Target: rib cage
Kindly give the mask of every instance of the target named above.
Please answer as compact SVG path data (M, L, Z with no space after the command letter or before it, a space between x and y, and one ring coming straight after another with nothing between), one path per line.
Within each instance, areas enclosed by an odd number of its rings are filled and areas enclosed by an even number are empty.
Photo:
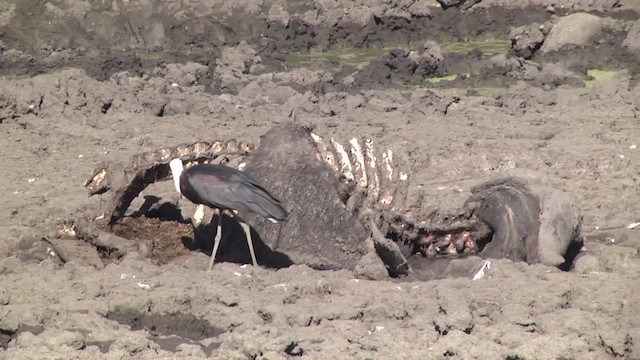
M327 141L315 133L310 133L318 159L326 164L334 171L342 186L338 190L346 206L365 226L371 234L377 249L379 245L391 252L396 251L388 249L392 238L397 244L410 246L412 253L420 253L426 257L467 255L478 251L475 241L490 234L489 228L466 213L451 219L428 216L423 219L414 219L408 205L409 162L405 151L390 148L381 150L377 148L372 140L351 138L345 146L332 137ZM85 184L91 196L111 190L114 194L104 209L104 215L112 225L123 217L131 202L150 184L170 177L169 161L177 157L187 162L186 166L197 163L226 163L241 169L254 148L251 144L234 140L199 142L180 145L134 155L127 165L108 162L99 164ZM406 265L406 260L400 254L394 261L397 270Z
M100 194L110 190L114 192L112 199L105 207L104 214L109 217L109 224L117 222L125 213L132 201L149 185L158 181L170 178L170 169L168 164L171 159L178 158L184 161L199 163L217 162L226 163L235 160L241 160L254 148L251 144L234 140L227 141L200 142L185 144L137 154L132 157L127 165L110 162L104 162L98 165L84 185L89 191L90 195Z
M346 204L351 212L360 212L364 209L370 209L387 208L399 210L403 208L406 200L408 184L408 174L406 162L394 161L392 149L380 150L376 149L372 140L351 138L346 146L341 144L332 137L327 142L318 134L310 133L315 145L317 158L330 166L346 186Z
M406 157L394 156L394 149L377 149L372 140L351 138L346 146L331 138L327 144L318 134L310 133L315 145L317 158L326 163L334 170L346 188L343 198L348 209L359 218L371 234L379 253L384 252L391 272L398 274L407 272L406 259L389 253L401 251L396 246L390 245L387 239L392 238L396 245L404 245L410 249L410 254L419 253L427 258L442 257L458 257L477 253L479 249L475 242L490 235L491 231L485 224L472 217L470 213L464 213L441 217L436 214L432 214L421 219L414 218L413 211L409 211L410 207L422 205L414 204L408 205L407 193L409 180L408 161ZM399 154L406 154L400 149Z

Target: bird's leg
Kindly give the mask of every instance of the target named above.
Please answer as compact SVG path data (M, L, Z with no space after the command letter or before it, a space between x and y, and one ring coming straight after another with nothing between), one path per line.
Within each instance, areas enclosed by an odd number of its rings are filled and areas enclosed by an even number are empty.
M222 235L222 216L223 212L218 209L216 209L217 215L218 217L216 234L214 238L214 244L208 268L208 271L211 271L214 264L216 254L218 250L219 245Z
M252 260L253 266L258 266L252 241L251 234L250 226L242 221L236 219L242 228L244 230L249 249Z
M281 240L282 236L283 229L286 224L286 222L283 222L278 225L278 234L276 239L272 247L273 250L276 250L278 247Z

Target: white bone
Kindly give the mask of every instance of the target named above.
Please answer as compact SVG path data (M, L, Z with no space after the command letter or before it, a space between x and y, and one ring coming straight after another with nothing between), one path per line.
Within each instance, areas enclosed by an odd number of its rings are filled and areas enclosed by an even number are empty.
M355 178L352 172L352 166L348 155L343 146L337 142L332 138L330 140L333 147L339 158L340 169L340 173L345 176L348 181L354 181Z
M489 270L490 269L491 261L487 260L483 263L483 264L481 268L475 273L472 279L472 281L474 281L483 278L485 274L485 270Z
M377 161L374 150L372 140L367 139L365 142L365 154L368 161L368 172L370 180L368 186L369 195L373 197L374 201L377 201L379 197L380 187L380 183L377 172Z
M393 156L392 152L390 149L386 151L388 152L383 152L382 156L385 164L386 169L388 174L387 175L388 178L391 182L393 179L393 169L391 165Z
M364 156L361 149L360 145L355 137L350 140L351 148L351 153L355 156L355 161L354 172L359 179L357 179L358 182L358 186L365 188L368 182L367 179L367 175L365 169L365 163Z
M338 173L340 170L337 164L334 154L328 150L321 137L311 132L311 136L316 145L316 149L318 150L317 155L318 159L326 163L331 167L334 172Z

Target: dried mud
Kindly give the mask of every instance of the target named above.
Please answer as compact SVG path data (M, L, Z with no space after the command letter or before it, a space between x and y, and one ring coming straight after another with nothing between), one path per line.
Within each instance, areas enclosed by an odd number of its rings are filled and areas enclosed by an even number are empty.
M262 358L545 359L640 359L640 283L640 228L628 226L640 221L640 140L639 31L640 5L634 1L574 0L560 6L544 1L483 1L466 9L442 9L433 1L366 2L328 1L206 1L190 3L142 1L137 2L59 1L7 1L0 5L0 149L4 206L0 208L0 359L139 359ZM289 121L293 112L298 122L315 126L317 133L344 141L356 136L403 148L410 163L409 198L415 205L444 212L460 207L474 185L514 168L530 168L551 175L554 185L575 197L582 213L585 247L569 271L495 258L482 280L470 280L484 260L476 257L454 260L421 261L411 264L437 273L465 275L430 281L403 279L365 280L355 270L319 271L300 264L277 270L240 265L248 256L234 253L207 273L208 248L194 245L189 224L165 220L194 210L192 206L161 206L181 203L170 181L150 185L129 209L134 213L152 198L157 218L127 217L112 230L146 251L78 257L64 264L50 252L61 223L98 214L108 197L88 197L82 184L98 162L126 160L135 154L176 144L234 138L256 144L271 126ZM285 62L288 51L318 51L357 47L392 48L368 63L352 64L329 58L318 70ZM485 54L480 50L442 52L449 41L511 40L512 29L524 26L508 54ZM564 16L582 11L596 16L578 24L595 34L579 45L561 38L561 28L572 30ZM590 69L616 70L609 80L592 80L587 74ZM559 50L544 54L537 42L541 38ZM82 251L80 244L68 242L66 251ZM425 77L446 77L451 80L428 82ZM531 43L534 54L523 51Z

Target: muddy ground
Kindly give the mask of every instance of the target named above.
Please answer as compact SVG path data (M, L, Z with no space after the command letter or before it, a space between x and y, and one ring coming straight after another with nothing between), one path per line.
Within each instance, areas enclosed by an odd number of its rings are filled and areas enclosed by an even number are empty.
M628 228L640 220L640 87L637 80L640 45L639 1L572 0L559 5L546 1L484 1L443 10L436 1L204 1L198 2L112 1L13 1L0 2L0 154L2 158L0 232L0 359L138 359L211 358L498 359L640 359L640 252L639 227ZM575 197L583 215L584 250L571 271L501 259L494 260L484 279L473 282L469 276L429 281L405 279L367 280L350 271L317 271L301 264L274 271L224 261L207 273L208 255L185 248L171 248L173 260L160 264L133 251L121 259L77 259L62 265L51 256L43 239L52 238L63 221L97 215L106 198L88 196L82 184L99 161L125 159L137 153L186 142L234 138L253 142L274 125L289 121L292 110L299 122L315 126L318 133L343 140L362 135L382 144L402 145L411 158L410 191L423 206L446 211L462 205L472 186L511 168L526 167L552 175L557 186ZM505 47L496 51L462 45L462 51L449 51L451 43L493 40ZM366 61L349 62L334 54L359 53L359 48L385 49ZM152 185L145 193L162 197L175 196L171 182ZM291 59L292 51L307 56L309 51L320 59L310 66ZM179 233L161 222L153 242Z

